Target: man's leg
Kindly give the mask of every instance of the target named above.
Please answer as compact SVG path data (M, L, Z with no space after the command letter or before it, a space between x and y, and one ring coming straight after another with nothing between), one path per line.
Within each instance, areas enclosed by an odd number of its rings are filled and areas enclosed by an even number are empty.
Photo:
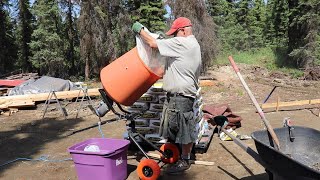
M190 164L189 162L190 158L190 154L193 146L193 143L188 143L190 144L183 144L182 146L182 150L181 159L177 162L169 167L166 171L166 172L171 174L180 173L190 168Z
M182 147L182 153L181 158L185 160L190 160L190 155L193 145L193 143L188 143L190 144L183 144Z

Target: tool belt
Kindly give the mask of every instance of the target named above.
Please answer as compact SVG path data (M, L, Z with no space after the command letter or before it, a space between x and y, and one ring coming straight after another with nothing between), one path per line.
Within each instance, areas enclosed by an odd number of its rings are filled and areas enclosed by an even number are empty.
M175 93L167 92L167 98L170 99L172 97L182 97L187 98L193 101L196 100L192 97L186 96L181 93Z

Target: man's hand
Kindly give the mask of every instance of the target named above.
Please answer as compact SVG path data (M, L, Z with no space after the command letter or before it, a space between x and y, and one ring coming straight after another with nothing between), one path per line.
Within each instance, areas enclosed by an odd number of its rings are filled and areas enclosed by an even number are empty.
M145 27L140 23L139 22L135 22L132 27L132 29L135 33L140 34L141 29Z

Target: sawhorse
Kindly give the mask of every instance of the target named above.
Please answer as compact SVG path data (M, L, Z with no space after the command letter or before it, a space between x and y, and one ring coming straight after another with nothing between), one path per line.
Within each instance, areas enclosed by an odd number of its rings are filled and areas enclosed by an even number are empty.
M78 95L76 99L76 101L77 103L80 96L81 92L83 93L80 104L80 106L77 111L76 118L78 118L79 113L83 105L83 101L85 100L89 103L87 105L92 112L94 108L93 107L91 99L89 95L88 94L88 89L86 84L83 84L81 83L76 85L80 86L79 87L79 91Z
M67 114L68 115L66 110L65 108L61 106L59 99L58 99L56 94L54 90L51 90L49 93L47 98L45 102L45 108L43 114L42 119L44 119L44 117L47 111L48 107L51 102L56 102L57 108L61 110L62 114L63 114L65 119L66 119ZM52 99L52 96L54 96L54 99Z

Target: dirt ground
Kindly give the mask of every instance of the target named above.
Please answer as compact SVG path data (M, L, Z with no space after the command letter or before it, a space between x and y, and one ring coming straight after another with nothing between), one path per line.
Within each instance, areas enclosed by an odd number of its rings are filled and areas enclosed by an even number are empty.
M41 120L44 104L38 104L37 108L21 110L11 116L0 116L0 166L0 179L17 180L50 179L59 180L73 180L77 179L74 163L70 161L52 162L19 160L8 164L2 165L18 158L27 158L34 159L47 155L49 160L60 160L72 157L66 149L75 144L90 138L101 136L97 127L68 136L72 132L98 123L98 118L87 108L81 108L79 118L75 118L79 102L63 102L69 114L66 121L59 110L53 109L45 115L45 119ZM216 162L214 166L193 165L185 174L177 176L170 176L162 173L159 179L177 179L186 180L197 179L201 180L214 179L218 180L235 179L253 180L258 179L269 179L264 169L255 160L232 141L221 141L215 133L206 153L196 155L197 160ZM242 127L236 130L239 134L250 135L255 131L264 129L262 122L253 105L233 70L229 66L213 67L206 76L214 79L215 86L203 87L202 92L205 104L228 104L233 112L243 117ZM318 87L320 83L311 81L293 80L280 73L271 73L261 68L241 65L241 72L258 102L262 103L274 87L278 86L267 102L276 102L278 97L283 101L318 99L319 95ZM266 117L274 128L281 127L285 117L289 117L293 120L295 125L310 127L320 130L319 108L309 106L305 107L297 106L296 107L282 108L277 112L273 109L265 109ZM125 130L125 121L121 120L101 126L105 137L116 138L122 138ZM128 156L128 180L138 180L136 169L138 161L133 151ZM242 141L252 148L256 148L252 139ZM112 119L113 115L109 113L102 120ZM98 104L99 99L95 99L93 103Z

